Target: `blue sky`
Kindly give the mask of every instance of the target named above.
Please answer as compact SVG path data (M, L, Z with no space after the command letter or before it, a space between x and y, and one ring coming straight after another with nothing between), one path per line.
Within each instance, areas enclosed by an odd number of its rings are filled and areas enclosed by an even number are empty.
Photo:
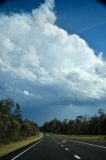
M106 6L94 0L55 0L57 1L49 0L44 1L42 0L25 0L21 1L15 0L9 0L0 5L0 82L0 98L10 97L19 102L22 106L22 111L25 117L36 121L40 124L55 117L56 117L62 120L65 118L74 118L78 115L91 115L96 113L97 109L101 108L105 109L106 83L106 61L105 63L106 55Z

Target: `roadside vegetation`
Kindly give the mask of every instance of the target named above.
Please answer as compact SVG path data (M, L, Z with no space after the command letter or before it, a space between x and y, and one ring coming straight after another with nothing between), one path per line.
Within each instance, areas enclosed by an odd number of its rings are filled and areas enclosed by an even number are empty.
M57 135L59 137L63 138L67 138L76 139L83 140L96 141L106 141L106 136L104 135L74 135L60 134L54 134Z
M13 146L13 149L16 149L18 146L18 148L22 146L40 138L41 138L41 134L39 133L39 129L38 125L34 122L27 119L23 119L20 106L19 103L14 102L12 99L8 98L9 99L4 99L0 100L0 153L1 155L8 152L5 150L6 146L10 145L8 150L11 150L11 146ZM30 137L32 138L27 138ZM16 142L18 143L15 143Z
M64 119L66 120L61 121L56 118L50 121L45 123L41 128L42 131L47 132L53 133L57 134L61 136L66 135L66 137L77 138L83 139L100 140L106 140L106 115L104 109L99 109L97 115L91 116L93 117L83 116L77 116L76 119L72 120Z
M18 149L27 145L40 139L44 136L43 135L41 132L38 132L35 136L27 137L29 138L21 139L19 142L19 139L16 143L15 141L5 145L2 145L0 148L0 157L2 157L2 156L7 154Z

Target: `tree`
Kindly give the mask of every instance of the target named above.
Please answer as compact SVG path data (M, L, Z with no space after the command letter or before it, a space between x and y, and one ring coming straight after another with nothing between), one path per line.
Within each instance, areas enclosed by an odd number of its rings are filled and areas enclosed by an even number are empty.
M12 119L11 122L9 130L9 136L12 137L17 137L19 134L21 127L20 123L14 119Z
M0 113L0 136L2 137L6 137L8 133L8 130L10 126L10 121L7 115L6 115L2 113Z
M22 116L20 107L19 103L16 103L16 107L14 113L15 119L19 121L20 122L22 122Z
M103 109L98 109L98 112L99 116L105 115L105 110Z
M28 120L26 120L22 123L21 130L21 135L25 137L27 137L31 135L31 126Z
M0 138L5 138L3 139L8 138L13 139L19 137L17 136L21 136L26 137L31 136L37 133L38 131L38 127L36 123L32 121L27 120L23 120L20 107L19 103L16 103L16 106L13 100L8 98L9 99L4 99L0 100Z
M41 128L43 131L57 133L69 134L84 135L90 134L91 135L106 135L106 115L104 109L99 109L98 111L99 115L95 115L91 117L85 116L77 116L75 120L68 120L66 119L62 121L62 122L58 120L55 118L56 119L49 121L51 122L46 122Z
M0 112L9 116L13 113L11 112L13 107L14 107L14 103L12 99L8 98L9 99L0 100Z

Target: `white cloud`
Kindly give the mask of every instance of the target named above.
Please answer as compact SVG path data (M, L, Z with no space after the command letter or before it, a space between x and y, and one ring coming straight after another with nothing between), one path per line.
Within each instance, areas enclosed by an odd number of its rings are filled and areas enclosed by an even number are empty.
M24 94L28 96L31 94L26 90L24 90Z
M41 99L43 97L34 93L31 93L27 90L22 91L24 92L20 91L17 92L23 93L25 96L33 97L31 98Z
M62 96L64 95L71 99L82 99L86 98L91 99L99 99L105 97L106 93L106 63L102 59L102 54L96 56L93 50L88 45L85 41L75 34L68 34L64 29L60 28L55 24L56 20L56 16L53 10L54 4L54 0L46 0L39 8L32 11L32 13L22 13L20 14L16 13L12 15L0 15L0 69L1 71L10 73L13 77L22 79L27 80L36 85L40 85L42 87L47 86L50 88L53 86L59 89L58 95ZM26 90L23 91L26 96L32 95Z

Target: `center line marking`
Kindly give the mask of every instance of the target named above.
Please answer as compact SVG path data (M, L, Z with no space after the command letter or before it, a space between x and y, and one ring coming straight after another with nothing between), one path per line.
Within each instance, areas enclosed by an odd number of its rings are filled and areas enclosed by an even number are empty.
M77 155L75 155L73 156L77 159L82 159Z
M65 150L70 150L67 148L65 148Z
M69 139L65 139L67 140L71 142L71 141L74 142L81 144L83 144L93 146L102 148L106 149L106 146L102 146L90 143L80 141ZM60 138L58 139L62 139L64 138Z

